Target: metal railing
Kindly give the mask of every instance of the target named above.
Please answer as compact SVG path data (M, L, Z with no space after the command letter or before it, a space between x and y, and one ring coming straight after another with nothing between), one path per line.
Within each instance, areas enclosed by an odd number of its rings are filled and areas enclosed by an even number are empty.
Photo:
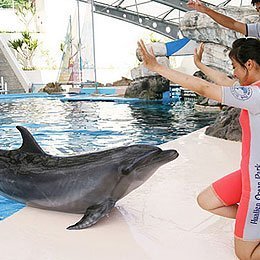
M7 90L8 92L7 87L7 82L5 82L3 76L1 76L0 79L0 94L7 94Z

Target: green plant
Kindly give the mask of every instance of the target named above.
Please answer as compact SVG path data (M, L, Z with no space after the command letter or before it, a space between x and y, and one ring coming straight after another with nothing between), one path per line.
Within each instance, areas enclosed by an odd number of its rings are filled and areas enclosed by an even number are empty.
M32 0L20 0L15 6L16 11L15 12L20 21L24 24L27 31L29 30L29 26L34 17L36 13L36 9L35 2Z
M32 60L35 53L36 49L38 46L38 41L37 39L33 39L28 31L24 31L23 33L22 31L22 38L11 41L9 41L10 46L16 51L18 55L18 60L19 58L22 63L23 67L23 69L28 70L33 69Z
M157 37L153 34L155 33L150 33L149 35L151 43L152 42L160 42L160 40L156 38Z
M36 13L36 9L35 0L1 0L0 3L0 8L15 8L15 12L18 18L25 26L25 30L29 31L29 26L33 19Z
M0 8L11 8L12 6L12 1L10 0L2 0L0 4Z
M1 0L0 4L0 8L9 8L16 7L20 5L24 5L27 1L28 3L28 0Z
M65 43L60 43L60 49L63 53L65 49Z

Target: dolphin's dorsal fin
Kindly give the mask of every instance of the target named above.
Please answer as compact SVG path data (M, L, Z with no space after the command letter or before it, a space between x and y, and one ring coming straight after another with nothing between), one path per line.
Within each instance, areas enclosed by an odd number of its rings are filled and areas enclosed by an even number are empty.
M29 131L25 128L21 126L16 126L16 127L20 132L22 136L23 142L21 147L19 150L26 153L33 153L42 154L46 154L38 144L34 138Z

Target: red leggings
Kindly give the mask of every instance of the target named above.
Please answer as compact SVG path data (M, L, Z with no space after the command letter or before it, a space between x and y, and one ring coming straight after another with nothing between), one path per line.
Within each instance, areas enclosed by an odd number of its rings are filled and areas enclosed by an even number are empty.
M243 237L245 222L248 212L248 201L249 201L247 192L242 192L242 181L241 170L237 170L237 171L227 175L213 183L212 186L218 198L222 201L225 206L231 206L229 205L239 204L239 205L236 217L235 231L235 235L238 239Z
M227 175L213 183L212 186L214 188L215 192L218 197L223 203L226 207L227 206L239 203L241 199L242 189L242 183L241 170L237 170L237 171Z

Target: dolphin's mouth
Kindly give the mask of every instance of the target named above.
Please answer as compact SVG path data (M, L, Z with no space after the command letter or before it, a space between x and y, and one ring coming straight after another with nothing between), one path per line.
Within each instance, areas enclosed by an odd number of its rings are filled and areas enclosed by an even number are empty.
M126 167L123 167L119 170L121 171L123 175L127 175L135 169L135 170L139 170L147 167L151 168L152 167L157 168L164 164L169 162L173 160L178 157L178 152L175 150L164 150L164 151L157 147L153 147L153 150L148 151L144 151L142 155L138 156Z
M149 160L149 164L158 164L162 165L171 161L177 158L179 155L177 151L173 149L171 150L162 150L160 149L159 151L155 152L149 156L147 158L147 163Z
M140 163L139 167L142 168L148 166L156 165L160 166L169 162L177 158L179 155L177 151L173 149L171 150L161 150L159 147L158 150L152 152L143 158L142 163Z
M162 161L160 162L166 163L171 161L175 159L179 156L179 154L176 150L172 149L173 150L162 150L161 152L155 160Z

